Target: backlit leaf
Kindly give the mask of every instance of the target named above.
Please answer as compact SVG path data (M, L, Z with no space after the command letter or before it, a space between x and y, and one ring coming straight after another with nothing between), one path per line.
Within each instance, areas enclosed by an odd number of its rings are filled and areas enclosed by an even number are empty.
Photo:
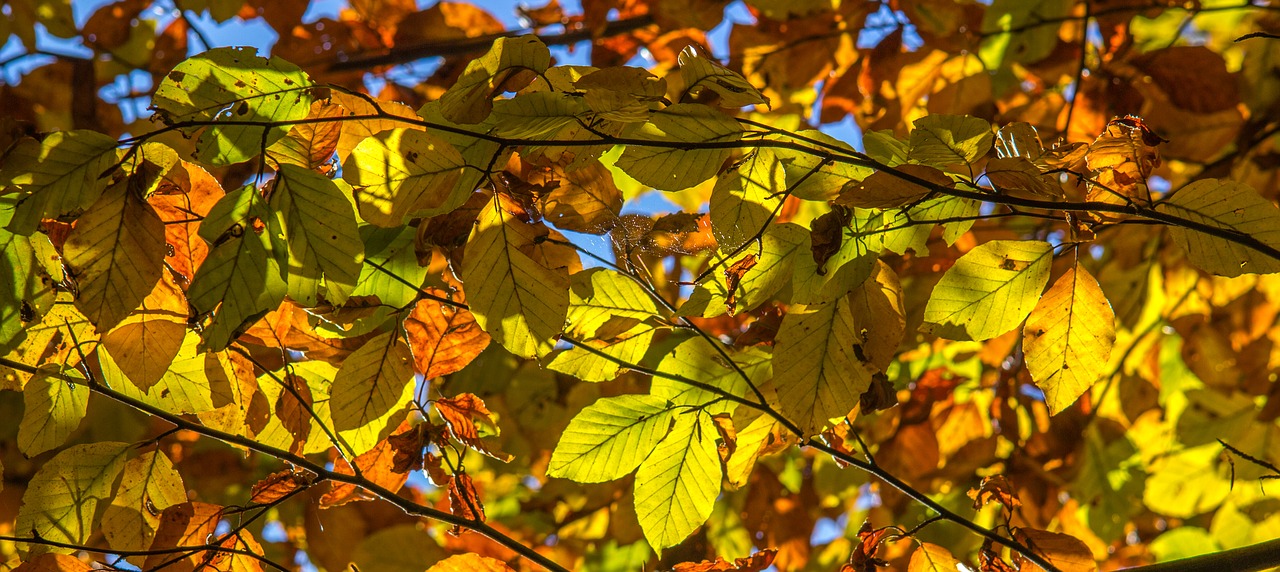
M403 320L407 338L413 353L417 372L430 379L460 371L475 359L489 344L491 338L479 326L469 309L452 307L434 300L422 299L415 306L413 312ZM433 289L432 294L444 297L444 291Z
M327 301L340 306L357 284L364 258L364 246L358 233L356 217L350 201L345 197L333 181L312 170L290 165L282 165L270 201L270 207L281 215L290 255L289 280L293 283L295 275L311 276L314 280L323 274ZM313 306L317 301L313 299L297 299L298 303Z
M575 416L563 433L552 455L548 471L549 476L569 479L579 482L605 482L619 478L636 469L666 435L671 426L674 412L665 398L646 395L624 395L599 399Z
M23 388L24 411L17 435L18 448L29 458L61 446L80 424L87 410L89 390L83 383L85 379L78 369L68 368L60 372L79 381L80 383L69 382L54 376L52 371L42 368Z
M97 510L111 498L113 486L125 463L125 458L132 447L126 443L110 442L99 442L68 447L46 462L31 479L22 497L22 505L18 512L15 529L51 541L85 546L98 528ZM67 554L74 552L70 549L39 545L29 547L29 552L40 553L52 552Z
M458 186L464 164L462 155L449 143L421 131L399 128L379 133L366 139L354 148L344 164L344 179L356 188L356 202L361 216L366 222L385 227L401 226L408 216L432 216L452 211L465 202L472 189Z
M990 123L980 118L968 116L932 114L915 121L910 136L910 159L941 168L956 165L968 165L983 157L992 147L995 138Z
M1162 211L1227 232L1246 234L1275 249L1280 249L1280 209L1246 185L1225 179L1208 179L1190 183L1156 208ZM1267 274L1280 272L1280 260L1246 246L1201 231L1172 226L1169 231L1174 240L1184 249L1191 264L1214 274L1231 277L1247 274Z
M928 543L922 543L912 555L908 565L908 572L948 572L961 569L961 562L947 549L937 545Z
M76 304L99 329L105 331L115 326L139 305L160 279L165 252L164 225L152 207L138 196L129 178L110 186L78 222L64 246L65 262L77 278L81 290Z
M1028 372L1045 394L1045 401L1051 413L1055 414L1067 408L1099 379L1106 369L1115 339L1115 316L1098 283L1085 269L1077 266L1059 277L1039 301L1028 317L1024 328L1023 349L1026 355Z
M413 357L408 346L396 331L384 333L370 340L345 360L333 380L330 405L334 428L358 454L369 450L391 430L405 412L405 407L412 398L414 387Z
M120 484L110 505L106 509L102 518L102 532L113 549L123 551L145 550L150 547L160 523L161 510L187 501L186 489L182 479L166 455L158 451L148 451L125 463Z
M889 266L878 260L873 275L849 294L849 302L854 321L854 331L857 338L857 347L866 363L883 372L887 370L895 355L905 333L906 323L902 287L897 276Z
M769 100L739 74L704 56L697 50L691 46L681 51L678 58L680 73L685 85L685 93L692 97L697 95L702 90L714 91L719 97L716 102L719 106L736 109L749 105L769 105Z
M679 544L705 522L711 513L720 490L722 472L716 444L718 433L709 415L698 413L675 415L675 423L670 432L641 464L636 473L634 491L636 515L646 538L656 552Z
M0 187L15 185L24 192L6 228L15 234L29 235L36 231L41 219L76 213L93 205L111 182L106 172L119 160L118 142L114 138L88 129L51 133L41 141L24 140L5 156L3 166L0 170Z
M857 406L861 394L871 385L871 373L856 354L854 348L859 341L849 299L842 297L834 302L808 306L793 306L784 318L776 337L776 347L773 360L774 380L783 413L809 435L818 433L829 419L846 415Z
M197 160L211 166L224 166L248 160L287 134L290 128L273 122L300 120L308 116L312 100L310 79L298 67L274 57L269 60L256 55L252 47L216 48L185 60L167 74L155 92L152 102L160 117L170 125L190 121L216 121L259 122L263 125L216 125L208 127L188 127L183 130L192 133L203 130L197 144Z
M921 331L944 338L960 340L986 340L1000 335L1012 329L1024 320L1034 307L1048 279L1053 248L1049 243L1037 241L992 241L977 247L964 255L944 275L935 288L926 307Z
M562 331L569 304L568 273L566 269L547 268L520 249L533 245L538 230L536 225L521 223L505 211L496 197L483 207L467 243L466 256L461 269L461 277L467 290L470 308L481 327L513 354L524 357L544 356L552 350L552 338Z
M483 121L488 117L493 105L492 99L506 91L516 91L526 86L536 77L546 71L550 64L550 52L537 36L531 34L522 36L498 39L485 55L470 62L460 78L441 98L441 112L451 121L462 124L474 124Z
M659 143L653 146L638 144L627 146L616 162L617 167L641 183L660 190L673 192L689 188L715 176L732 153L731 149L707 149L687 150L671 144L682 143L728 143L736 141L741 137L742 127L731 118L707 106L696 104L675 104L653 114L650 120L632 135L635 139Z
M145 391L161 379L180 350L186 331L186 323L189 311L184 295L168 275L161 278L136 311L102 337L101 343L113 356L118 367L139 389Z
M783 200L780 194L786 187L786 174L782 164L771 149L759 149L738 164L718 177L710 199L709 213L717 242L722 250L731 251L744 244L763 230Z

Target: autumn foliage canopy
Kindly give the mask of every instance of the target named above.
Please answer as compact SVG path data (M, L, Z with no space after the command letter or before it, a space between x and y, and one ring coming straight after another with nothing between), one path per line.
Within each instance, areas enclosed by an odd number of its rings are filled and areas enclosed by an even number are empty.
M1180 569L1241 570L1280 565L1280 366L1280 7L1263 0L881 0L585 0L496 14L469 3L353 0L316 19L305 0L13 1L0 3L0 31L14 55L0 61L0 571L411 572L481 570L728 570L1093 571L1179 560ZM210 27L267 25L279 36L268 52L211 41Z

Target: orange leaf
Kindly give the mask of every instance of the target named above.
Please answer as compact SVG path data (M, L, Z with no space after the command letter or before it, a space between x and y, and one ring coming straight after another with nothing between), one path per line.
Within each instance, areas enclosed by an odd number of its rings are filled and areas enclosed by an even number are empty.
M287 470L273 473L252 486L250 504L266 504L274 502L298 490L310 486L310 480L302 473Z
M1014 538L1024 545L1029 547L1036 553L1042 556L1062 572L1092 572L1098 569L1089 547L1082 541L1070 535L1028 528L1019 528L1014 530ZM1031 569L1031 565L1023 568L1024 563L1031 564L1019 554L1014 554L1014 562L1021 569Z
M1003 475L996 475L984 477L979 487L968 492L968 496L973 500L973 509L979 509L994 501L1000 503L1007 511L1022 505L1011 482Z
M426 572L516 572L511 567L496 559L472 553L454 555L431 566Z
M12 572L87 572L94 569L89 565L70 555L46 553L31 557L15 568Z
M464 473L459 473L449 482L448 493L451 512L456 516L474 521L482 522L486 520L484 509L480 496L471 477ZM449 533L457 537L461 532L461 527L456 525L450 529Z
M447 306L434 300L424 299L418 302L413 311L405 320L404 325L409 343L412 350L417 371L429 379L457 372L472 362L489 344L490 336L482 330L469 310ZM449 297L443 290L429 289L429 293L441 297Z
M504 462L508 462L514 457L488 445L482 440L477 425L484 425L493 435L498 432L495 420L481 398L473 394L465 393L452 398L443 398L435 401L436 408L448 425L451 432L455 438L479 452Z
M736 298L736 292L743 276L758 263L755 254L749 254L743 258L724 270L728 294L727 295L726 304L729 314L735 313L737 299Z
M393 471L393 461L396 451L388 440L382 440L371 449L355 458L355 465L360 468L362 476L367 480L393 492L397 492L407 480L407 473ZM335 483L329 491L320 498L319 504L320 508L330 508L358 500L370 500L369 496L353 485L345 483ZM334 470L340 474L353 475L354 472L346 461L340 458L334 462ZM400 430L408 430L408 422L400 424Z
M151 545L151 550L158 551L187 546L202 546L208 543L223 515L224 508L220 506L201 502L188 502L167 507L161 514L160 522ZM205 563L205 550L199 550L167 565L166 570L180 572L194 572ZM152 569L173 559L175 554L168 552L150 554L146 558L142 568Z
M778 553L775 549L765 549L752 554L748 557L738 558L731 563L718 556L714 561L706 560L696 563L684 563L676 564L673 569L674 572L758 572L770 566Z

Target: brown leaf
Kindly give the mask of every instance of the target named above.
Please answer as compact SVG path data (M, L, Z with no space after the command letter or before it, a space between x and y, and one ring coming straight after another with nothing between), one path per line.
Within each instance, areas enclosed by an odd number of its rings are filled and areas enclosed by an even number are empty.
M875 557L876 552L881 544L891 532L895 531L896 527L886 527L878 529L873 529L869 520L864 522L857 534L859 541L849 559L848 564L854 572L875 572L877 566L883 567L888 566L887 562Z
M304 473L297 472L290 470L285 470L269 475L259 482L254 484L251 490L250 504L268 504L276 501L296 491L310 486L310 481Z
M416 305L413 311L404 321L407 338L413 354L417 372L429 380L460 371L474 360L490 344L490 336L479 327L474 316L468 309L452 307L431 299L422 299ZM451 297L444 290L429 288L426 292L442 298Z
M223 515L224 508L220 506L201 502L188 502L167 507L161 514L160 522L151 545L151 550L160 551L187 546L202 546L208 543ZM182 572L194 572L202 567L205 561L207 550L198 550L193 553L174 562L168 562L174 558L174 554L167 552L150 554L145 559L143 567L149 569L157 567L163 563L167 563L166 570Z
M744 275L758 263L755 254L748 254L724 270L727 288L726 306L729 314L731 315L735 313L737 300L736 295L741 280Z
M994 475L983 478L978 488L968 490L968 495L973 501L973 508L977 510L993 502L997 502L1003 506L1005 510L1011 510L1022 505L1012 484L1005 475Z
M1084 542L1070 535L1028 528L1017 528L1014 532L1014 538L1047 560L1062 572L1094 572L1098 568L1090 550ZM1031 563L1016 552L1013 557L1014 563L1021 569Z
M15 568L11 572L88 572L94 569L90 565L73 556L63 554L43 553L28 558Z
M832 205L832 210L820 216L813 221L811 229L811 253L818 267L817 274L822 275L826 274L825 264L841 247L844 235L844 230L850 223L853 213L851 209L837 205Z
M387 440L394 451L391 470L397 473L406 473L413 470L420 470L424 468L424 462L427 455L427 447L433 443L439 446L445 445L444 440L445 427L426 422L418 424L406 430L390 435Z
M934 191L930 188L916 184L888 171L877 171L864 179L860 184L848 186L841 190L834 202L839 205L863 208L878 208L883 209L907 206L924 198ZM938 169L924 165L905 164L892 167L894 171L944 187L951 187L955 184L948 176Z
M777 551L773 549L765 549L754 553L747 557L737 558L732 563L727 561L722 557L718 557L714 560L706 560L696 563L684 563L676 564L673 568L673 572L759 572L769 567L776 557Z
M894 407L899 403L897 393L888 377L883 372L875 372L872 376L871 386L860 396L859 411L864 415Z
M407 472L396 472L393 468L394 458L397 452L387 440L381 440L370 450L358 456L354 460L356 466L360 468L362 476L367 480L393 492L398 492L407 480ZM319 508L329 508L338 506L357 500L373 500L354 485L345 483L334 483L331 489L320 498ZM340 474L355 475L350 465L342 458L334 460L334 470ZM408 422L403 422L399 427L400 431L409 430Z
M294 375L286 375L284 379L284 385L275 405L275 414L287 431L293 436L294 440L291 449L296 453L301 452L305 446L312 430L312 417L310 411L313 404L313 396L306 380Z
M988 539L984 541L979 557L980 572L1018 572L1019 569L1005 562L998 551L993 546L992 540Z
M545 170L537 170L527 174L531 182L544 184L550 189L542 198L542 209L547 221L562 229L592 234L604 234L616 224L623 204L623 198L609 170L598 160L592 160L582 167L567 170L557 165ZM552 182L559 183L553 187Z
M109 51L120 47L126 43L136 26L135 22L140 13L150 5L149 0L121 0L100 8L92 14L82 29L82 34L88 44Z
M448 494L450 506L450 510L455 516L474 521L484 522L486 518L484 512L484 506L480 500L480 496L471 477L465 473L458 473L450 482L448 488ZM455 536L461 533L462 527L455 525L448 531Z
M986 175L992 187L998 191L1009 195L1030 198L1049 198L1060 199L1064 196L1060 186L1047 180L1040 170L1028 159L1021 157L1004 157L992 159L986 165Z
M465 393L452 398L444 398L434 401L436 409L445 420L453 436L468 446L479 452L504 462L509 462L513 456L488 445L482 439L479 432L481 425L494 435L499 432L492 413L486 407L482 399L473 394Z

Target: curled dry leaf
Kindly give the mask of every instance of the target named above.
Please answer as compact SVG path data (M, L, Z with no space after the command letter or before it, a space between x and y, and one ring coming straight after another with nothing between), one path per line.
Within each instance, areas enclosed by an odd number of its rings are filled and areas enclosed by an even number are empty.
M473 394L465 393L452 398L443 398L435 401L436 410L446 422L453 436L460 441L479 452L504 462L509 462L513 456L498 449L481 438L480 430L482 426L489 435L498 435L498 428L494 416L487 408L482 399Z

